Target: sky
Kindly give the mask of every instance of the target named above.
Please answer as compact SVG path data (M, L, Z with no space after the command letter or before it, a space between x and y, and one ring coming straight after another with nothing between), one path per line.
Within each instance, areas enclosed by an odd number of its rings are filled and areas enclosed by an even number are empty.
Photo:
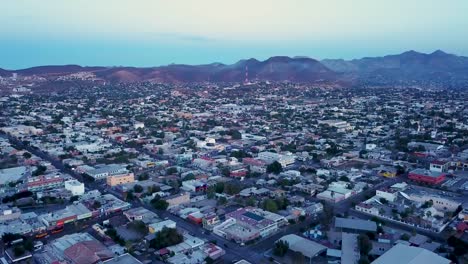
M247 58L265 59L276 55L297 56L307 56L318 59L331 58L353 59L369 56L380 56L412 50L428 53L438 49L460 55L468 55L468 1L464 0L0 0L0 68L17 69L41 65L79 64L85 66L127 66L148 67L173 63L200 64L216 62L231 63Z

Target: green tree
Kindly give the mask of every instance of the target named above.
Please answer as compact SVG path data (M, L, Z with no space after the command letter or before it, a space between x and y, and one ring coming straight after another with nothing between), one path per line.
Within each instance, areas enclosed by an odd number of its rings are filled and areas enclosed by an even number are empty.
M271 199L265 199L263 202L263 208L268 211L272 212L276 212L278 211L278 207L275 201Z
M33 176L37 176L41 175L45 173L47 169L48 168L42 165L39 165L35 171L33 172Z
M359 235L358 236L358 243L361 255L368 255L372 248L372 244L369 238L366 234L361 234Z
M177 229L173 228L164 228L159 232L157 232L155 238L150 241L150 247L159 250L159 249L178 244L182 242L183 242L183 237L182 235L178 233Z
M165 210L167 209L169 205L168 202L162 199L158 196L157 196L150 201L152 202L150 202L153 207L158 210Z
M218 203L219 205L223 205L227 203L227 198L223 196L219 198Z
M25 250L23 246L21 245L17 245L19 246L15 246L13 249L13 252L16 257L23 256L21 255L25 254Z
M102 206L100 202L96 200L96 201L93 202L93 207L94 209L98 209Z
M270 173L278 174L282 172L283 170L282 166L279 162L275 161L274 162L268 165L267 168L267 172Z
M134 184L133 191L136 193L142 193L144 189L143 188L141 185L137 184L135 186Z
M285 255L289 249L289 245L287 241L279 240L281 241L276 242L273 249L273 254L281 257Z
M242 139L242 135L239 131L235 130L230 130L228 134L233 138L231 139L239 140L237 139Z

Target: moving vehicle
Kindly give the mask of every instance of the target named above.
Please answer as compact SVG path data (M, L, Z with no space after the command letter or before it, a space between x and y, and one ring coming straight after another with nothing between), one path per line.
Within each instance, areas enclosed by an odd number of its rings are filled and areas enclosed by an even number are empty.
M43 233L36 234L36 236L35 237L39 239L39 238L43 238L47 236L49 234L47 232L43 232Z
M50 232L53 234L54 234L62 232L64 229L64 228L62 225L61 227L57 227Z

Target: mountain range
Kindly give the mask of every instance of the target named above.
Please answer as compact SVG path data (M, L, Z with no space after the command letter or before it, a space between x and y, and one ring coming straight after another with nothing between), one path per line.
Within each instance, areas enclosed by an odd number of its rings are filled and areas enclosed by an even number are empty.
M85 67L77 65L41 66L18 70L8 70L0 69L0 76L9 77L14 72L21 76L39 76L51 79L81 72L87 72L99 79L111 82L135 82L146 81L176 83L199 82L242 82L246 80L290 81L304 83L331 82L357 83L361 82L379 84L431 81L452 84L468 83L468 57L454 55L438 50L429 54L413 51L409 51L396 55L390 55L382 57L367 57L360 59L349 60L335 59L326 59L321 61L306 57L296 57L292 58L284 56L272 57L264 61L253 59L241 60L234 64L227 65L220 63L215 63L203 65L193 65L173 64L165 66L143 68L131 67Z

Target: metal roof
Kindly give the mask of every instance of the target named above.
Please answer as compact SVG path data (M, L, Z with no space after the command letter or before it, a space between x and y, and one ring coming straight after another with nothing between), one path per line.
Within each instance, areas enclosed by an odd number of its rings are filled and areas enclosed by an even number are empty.
M343 228L357 230L369 231L374 232L377 230L377 226L375 222L357 219L341 218L337 217L335 220L335 227L338 228Z
M436 254L427 250L422 248L409 246L401 244L397 244L388 251L371 263L374 264L392 264L396 263L396 259L399 264L447 264L451 263L451 261Z

